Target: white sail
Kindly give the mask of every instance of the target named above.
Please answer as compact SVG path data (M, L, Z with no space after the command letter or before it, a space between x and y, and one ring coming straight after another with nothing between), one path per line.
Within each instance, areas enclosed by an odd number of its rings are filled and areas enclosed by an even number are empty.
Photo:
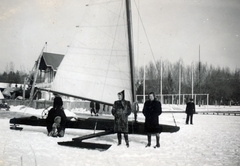
M68 50L58 70L52 86L52 90L55 91L76 96L82 97L87 99L99 101L107 103L113 103L117 98L117 93L125 89L125 99L132 101L131 74L129 52L126 13L126 5L124 0L96 0L91 2L91 4L86 5L86 12L83 18L80 18L81 22L78 28L78 32Z

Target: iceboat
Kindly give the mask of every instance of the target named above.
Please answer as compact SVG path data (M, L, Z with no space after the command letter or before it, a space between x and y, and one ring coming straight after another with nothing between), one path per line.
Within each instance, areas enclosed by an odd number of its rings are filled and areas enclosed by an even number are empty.
M37 90L47 91L61 95L64 95L91 101L98 102L102 104L112 106L117 97L117 93L123 90L125 91L125 99L133 103L135 99L134 59L131 8L130 0L94 0L85 6L86 12L80 23L75 37L59 67L55 78L50 89L39 89ZM100 117L79 118L74 121L68 120L66 128L97 130L101 132L75 138L67 142L59 142L60 145L65 145L78 147L107 149L112 145L87 143L82 141L90 138L102 136L114 133L113 128L113 119ZM10 118L10 123L14 125L46 126L45 119L34 117ZM136 134L145 135L144 126L144 122L133 121L129 121L129 134ZM181 127L174 125L170 125L160 124L159 132L166 132L171 133L179 131Z

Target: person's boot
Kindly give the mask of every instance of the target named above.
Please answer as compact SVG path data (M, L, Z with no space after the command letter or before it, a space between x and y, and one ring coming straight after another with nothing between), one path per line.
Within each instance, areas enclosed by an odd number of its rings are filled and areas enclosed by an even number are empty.
M147 135L148 142L146 146L146 147L150 147L151 145L151 135Z
M122 137L121 138L121 133L117 133L118 142L118 146L121 145L121 141Z
M65 131L63 128L61 131L60 129L60 133L59 131L57 136L60 137L64 137Z
M129 147L129 145L128 134L124 134L125 142L126 142L126 146Z
M159 148L160 146L160 137L158 133L156 136L156 146L153 147L155 148Z

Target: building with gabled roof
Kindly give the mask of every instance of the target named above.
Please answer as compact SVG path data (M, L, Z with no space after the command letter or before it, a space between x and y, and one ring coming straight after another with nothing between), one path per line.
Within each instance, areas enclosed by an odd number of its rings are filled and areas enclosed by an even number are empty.
M50 88L56 74L57 70L61 63L64 57L64 55L60 54L44 52L43 53L41 57L39 66L38 70L40 71L38 82L35 86L41 88ZM42 92L42 98L48 99L52 97L48 95L46 91L46 93Z
M49 68L55 72L57 71L57 69L59 66L61 62L64 57L64 55L60 54L51 53L45 52L44 51L40 62L39 69L40 70L47 70L45 69Z

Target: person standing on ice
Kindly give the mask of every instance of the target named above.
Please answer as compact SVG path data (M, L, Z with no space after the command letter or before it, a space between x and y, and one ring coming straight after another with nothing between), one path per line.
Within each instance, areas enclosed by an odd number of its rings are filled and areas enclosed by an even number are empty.
M150 92L148 96L150 98L144 104L143 111L142 111L145 117L145 131L147 132L147 136L148 142L146 146L146 147L150 147L151 145L151 136L152 134L156 135L156 146L153 147L155 148L159 148L160 146L160 136L161 128L159 125L159 116L161 115L162 111L161 105L160 101L157 100L155 96L154 92Z
M186 124L188 124L189 123L189 119L190 119L190 124L193 124L193 115L195 112L195 105L193 101L193 99L189 99L191 100L187 103L185 112L187 115L186 120Z
M49 136L58 137L56 136L63 137L65 133L65 129L66 119L67 119L62 106L63 106L63 102L61 97L58 96L54 98L53 107L49 112L47 117L46 119L48 135Z
M114 120L114 132L116 132L117 133L118 145L121 145L122 135L123 134L124 134L125 142L126 142L126 146L129 147L128 132L128 117L131 113L131 105L129 101L125 100L124 89L123 91L118 93L118 99L120 100L115 101L112 110L112 115L113 115L115 119Z
M100 108L100 104L101 103L97 102L95 103L96 115L97 116L98 116Z
M94 115L96 115L95 107L95 104L92 100L90 103L90 107L91 117L94 112Z
M137 99L134 103L133 101L132 108L132 110L134 114L134 119L136 123L137 121L137 114L139 111L139 107Z

